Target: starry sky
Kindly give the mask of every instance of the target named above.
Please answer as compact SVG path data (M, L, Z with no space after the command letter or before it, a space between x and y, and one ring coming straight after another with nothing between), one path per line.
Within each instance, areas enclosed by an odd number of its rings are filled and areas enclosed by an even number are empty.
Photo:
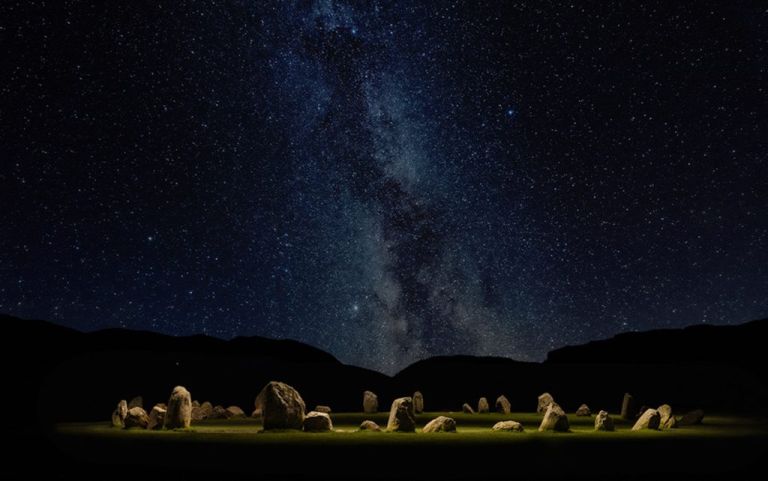
M279 1L24 1L5 1L0 8L0 127L0 312L28 318L40 318L87 330L118 326L173 334L254 335L297 339L329 351L344 362L392 373L419 359L444 354L500 355L522 360L542 360L550 349L628 331L706 323L738 323L768 315L768 8L764 2L668 1L591 2L315 0Z

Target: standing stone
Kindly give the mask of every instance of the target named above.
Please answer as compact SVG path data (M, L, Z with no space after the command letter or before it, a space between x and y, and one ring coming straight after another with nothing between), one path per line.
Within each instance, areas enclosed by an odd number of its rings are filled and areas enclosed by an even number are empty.
M149 415L149 422L147 428L151 430L157 429L161 429L163 426L166 413L166 408L162 405L158 404L154 406Z
M613 420L607 411L601 410L598 414L595 419L595 431L615 431L615 426Z
M127 406L129 410L134 407L139 407L143 409L144 408L143 397L141 396L136 396L128 402L128 406Z
M522 424L518 422L509 420L511 421L505 421L497 422L491 429L494 431L501 431L522 432L524 431Z
M359 429L362 431L373 431L377 432L381 431L381 430L380 426L376 423L370 420L364 420L361 424Z
M691 411L682 416L677 423L677 425L682 426L686 426L697 425L702 423L704 416L704 412L700 409L696 409L698 410Z
M192 421L198 421L207 419L211 417L213 413L213 405L207 401L196 407L195 407L193 402L192 413Z
M420 391L416 391L413 396L414 410L415 414L420 414L424 412L424 401L422 393Z
M194 400L192 402L192 407L193 409L201 406L199 402L200 401Z
M510 414L511 410L511 405L508 399L504 395L500 395L497 399L495 404L495 408L498 413L506 414Z
M378 398L376 394L370 391L365 391L363 401L363 413L378 413Z
M315 412L330 414L332 411L330 407L325 405L317 405L314 409Z
M112 426L119 428L124 428L125 424L124 422L127 415L128 410L128 406L126 400L121 400L117 405L116 409L112 412Z
M213 409L211 414L208 419L225 419L227 418L227 414L226 410L223 406L219 405L216 405Z
M549 405L555 402L553 398L548 392L546 392L538 396L537 413L540 414L545 414Z
M623 419L633 419L635 412L635 403L633 397L629 393L625 393L623 398L621 410L621 414L620 414Z
M263 399L263 408L262 413L263 427L265 430L272 429L302 429L304 420L306 407L304 402L299 393L292 387L284 383L272 381L265 386L259 394L257 399L259 398Z
M582 404L577 410L575 414L578 416L584 417L591 416L591 411L587 405L586 404Z
M487 398L483 397L481 397L478 402L478 413L489 413L490 411L489 404Z
M235 405L231 406L230 406L225 410L227 419L228 418L244 418L246 417L245 412L238 406L233 406Z
M671 406L667 404L663 404L657 408L658 414L659 412L660 418L659 425L660 429L668 429L669 420L672 418L672 410Z
M473 409L468 403L464 403L462 406L462 412L468 414L474 414L474 410Z
M415 421L413 409L413 401L411 397L403 397L394 400L391 407L387 427L387 431L409 432L415 432Z
M191 423L191 413L192 409L191 400L191 396L188 390L182 386L175 386L167 404L167 409L164 424L165 428L169 429L182 428L189 428Z
M306 432L328 432L334 430L330 416L326 413L311 411L305 416L303 423L303 430Z
M539 428L539 432L548 431L565 432L569 431L569 423L566 414L558 404L552 401L548 406L541 424Z
M124 421L126 428L130 428L135 427L145 429L149 426L150 419L146 412L143 408L139 407L133 407L128 410L127 415Z
M660 418L661 417L658 411L654 409L647 409L640 417L632 428L632 431L637 431L646 429L651 430L655 430L659 428Z
M456 432L456 423L454 419L449 417L443 416L439 416L426 424L422 430L423 433L446 432Z

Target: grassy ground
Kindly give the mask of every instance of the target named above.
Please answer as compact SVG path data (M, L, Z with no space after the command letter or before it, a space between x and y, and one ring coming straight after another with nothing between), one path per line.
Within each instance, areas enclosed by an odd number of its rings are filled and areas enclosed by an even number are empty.
M628 476L634 479L737 479L739 474L760 464L766 453L767 427L763 420L725 416L705 418L705 424L664 431L632 432L630 424L616 418L617 431L610 433L593 431L594 418L569 416L571 433L538 433L541 417L533 413L470 415L459 413L426 413L416 418L419 427L440 414L456 418L458 433L414 433L361 432L356 430L363 419L370 419L384 427L387 414L336 413L332 415L335 431L331 433L305 433L297 431L263 432L259 421L252 419L203 421L188 430L172 431L121 430L111 428L108 423L79 423L59 425L52 437L61 451L82 463L121 467L121 473L134 464L142 472L146 469L161 470L173 466L174 456L184 458L184 466L198 473L222 473L281 478L326 477L356 479L361 472L369 479L413 478L418 479L474 479L515 473L527 479L570 478L611 479ZM492 432L491 426L501 420L515 420L525 425L524 433Z

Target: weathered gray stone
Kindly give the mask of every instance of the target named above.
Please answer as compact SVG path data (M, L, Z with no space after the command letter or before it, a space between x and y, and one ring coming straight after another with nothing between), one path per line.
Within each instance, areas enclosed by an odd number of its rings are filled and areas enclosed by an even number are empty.
M658 411L654 409L647 409L640 417L636 422L632 428L633 431L643 430L647 429L651 430L655 430L659 428L660 419L660 415Z
M468 403L464 403L462 406L462 412L465 413L469 414L473 414L475 413L473 409Z
M591 411L589 407L585 404L582 404L577 410L575 414L576 414L576 416L584 417L591 416Z
M677 422L677 426L688 426L700 424L702 423L704 416L704 412L700 409L696 409L698 410L691 411L682 416Z
M328 432L333 430L332 422L329 414L315 411L310 411L305 417L303 423L303 430L307 432Z
M614 431L615 429L614 421L608 413L602 409L598 414L595 419L595 431Z
M454 419L449 417L443 416L439 416L426 424L422 430L422 432L426 433L443 432L456 432L456 423Z
M485 414L489 413L490 411L489 404L487 398L483 397L481 397L478 402L478 413Z
M188 390L182 386L176 386L173 391L168 401L166 414L164 422L164 426L169 429L184 428L189 428L191 424L191 415L192 409L191 400L191 396Z
M391 407L387 427L387 431L407 432L415 432L415 419L413 409L413 401L411 397L403 397L394 400Z
M537 413L540 414L545 414L549 405L555 402L553 398L548 392L546 392L538 396Z
M147 428L151 430L163 428L166 412L165 405L157 404L152 409L149 415L149 422Z
M330 414L332 411L330 407L329 406L321 405L317 405L314 409L314 411L322 413Z
M663 404L657 408L657 410L660 416L659 425L659 429L669 429L669 420L674 419L672 415L672 410L671 406L667 404Z
M134 407L139 407L143 409L144 409L143 397L141 396L136 396L128 402L128 406L127 406L129 410Z
M125 424L124 422L127 415L128 410L128 406L126 400L121 400L117 405L116 409L113 411L111 419L112 421L112 426L118 428L124 428Z
M424 401L422 393L420 391L416 391L413 396L414 410L415 414L420 414L424 412Z
M272 381L263 388L258 397L263 399L262 421L264 430L275 429L302 429L304 420L306 407L304 402L299 393L292 387L284 383Z
M381 429L380 426L376 423L370 420L366 420L361 423L359 430L364 431L374 431L378 432L382 430Z
M505 421L497 422L491 429L494 431L501 431L522 432L524 431L522 424L518 422L509 420L510 421Z
M540 426L539 427L539 431L548 431L565 432L569 431L569 423L566 414L558 404L553 402L548 405Z
M378 413L378 398L376 394L370 391L365 391L363 398L363 413Z
M495 403L495 408L498 413L505 414L510 414L511 410L511 405L508 399L504 395L500 395L497 399Z
M633 397L629 393L625 393L623 398L620 416L624 419L633 419L635 414L635 403Z
M149 426L150 419L146 412L143 408L137 406L129 409L127 413L126 417L124 421L126 428L138 428L145 429Z

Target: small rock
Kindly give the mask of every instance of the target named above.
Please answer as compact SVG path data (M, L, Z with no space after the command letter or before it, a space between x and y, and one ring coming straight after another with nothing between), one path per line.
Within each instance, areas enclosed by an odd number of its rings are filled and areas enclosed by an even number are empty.
M606 411L602 410L598 413L595 419L595 431L615 431L615 427L614 422L610 415Z
M182 386L176 386L173 391L166 406L168 406L164 422L164 426L169 429L182 428L189 428L191 423L191 396L188 390Z
M314 410L316 412L324 413L329 414L333 411L331 409L329 406L321 405L317 405Z
M566 414L558 404L553 402L548 405L541 424L538 431L548 431L565 432L569 431L569 423Z
M554 403L554 398L548 393L546 392L538 396L537 413L540 414L545 414L549 405Z
M468 403L464 403L462 406L462 412L465 413L470 414L474 414L474 410L473 409Z
M263 399L262 421L264 430L275 429L302 429L306 407L302 398L298 392L292 387L284 383L272 381L263 388L258 397Z
M363 401L363 413L374 413L378 412L378 398L376 394L370 391L365 391Z
M374 431L378 432L382 430L381 429L380 426L376 423L370 420L366 420L361 423L359 430L364 431Z
M387 431L407 432L415 432L415 421L413 409L413 401L411 397L403 397L394 400L391 407L387 427Z
M162 429L165 420L166 410L165 405L157 404L152 409L149 415L149 422L146 428L152 430L158 429Z
M644 430L655 430L659 428L660 419L660 415L658 411L654 409L647 409L640 417L632 428L633 431Z
M697 425L702 423L704 416L704 412L700 409L696 409L698 410L691 411L682 416L677 422L677 426L686 426Z
M117 405L116 409L113 411L111 421L112 419L112 426L119 428L124 428L125 424L124 422L127 415L128 410L128 406L126 400L121 400Z
M625 393L623 398L621 410L621 414L620 414L623 419L630 419L634 416L635 410L635 403L633 397L629 393Z
M494 431L501 431L522 432L524 431L522 424L518 422L509 420L511 421L505 421L497 422L491 429Z
M511 405L508 399L504 395L500 395L497 399L495 403L495 408L498 413L506 414L510 414L511 410Z
M414 410L415 414L420 414L424 412L424 401L422 393L420 391L416 391L413 396Z
M591 416L591 411L589 407L585 404L582 404L577 410L575 414L578 416L584 417Z
M131 428L135 427L145 429L149 426L150 419L146 412L143 408L139 407L133 407L128 410L127 415L124 421L126 428Z
M328 432L333 430L333 426L329 414L315 411L310 411L305 417L303 423L303 430L306 432Z
M483 397L481 397L478 402L478 413L489 413L490 411L489 404L487 398Z
M422 430L422 432L426 433L443 432L456 432L456 423L454 419L449 417L443 416L439 416L426 424Z
M136 396L128 402L128 406L127 406L129 410L134 407L139 407L143 409L144 408L143 397L141 396Z

